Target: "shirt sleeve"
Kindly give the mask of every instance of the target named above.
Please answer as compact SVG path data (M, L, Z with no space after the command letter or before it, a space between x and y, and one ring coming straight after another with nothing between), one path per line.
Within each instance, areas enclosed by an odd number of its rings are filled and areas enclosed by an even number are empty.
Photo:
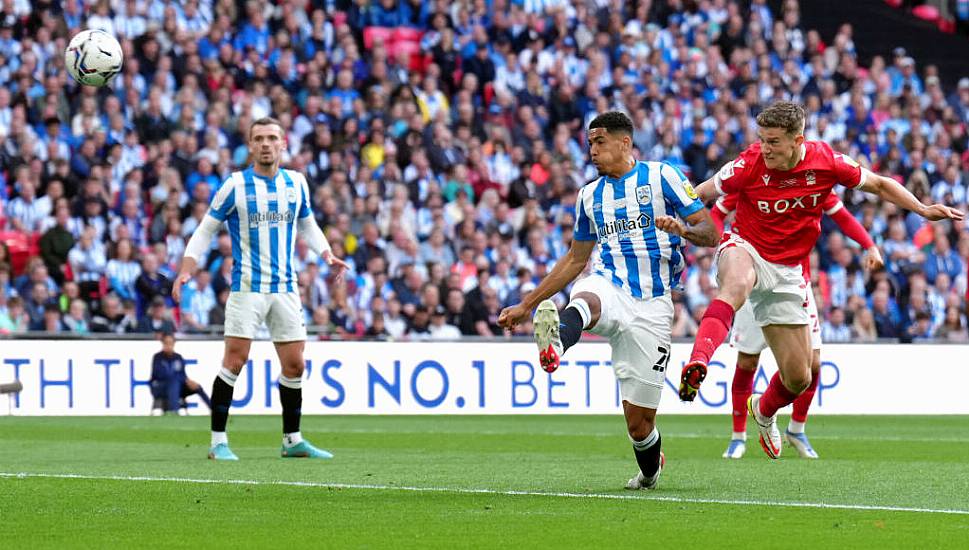
M822 203L822 210L826 215L831 216L844 207L842 202L836 193L831 191Z
M680 169L672 165L664 163L661 170L662 187L665 199L681 218L685 218L704 208L704 206L693 187Z
M850 188L856 188L860 187L864 184L865 176L864 171L859 164L850 157L839 153L834 153L833 158L833 169L839 183Z
M573 240L584 241L591 241L596 240L596 237L592 222L586 212L584 196L585 196L585 188L581 188L578 197L576 204L576 220L573 235Z
M303 219L312 215L312 210L310 204L310 195L307 181L301 173L299 178L301 191L301 195L300 205L297 216L298 219Z
M711 209L711 217L719 233L723 233L725 226L725 221L730 211L723 205L724 197L720 197L715 203L715 207Z
M722 166L720 170L715 175L713 179L716 190L722 195L736 193L740 187L739 183L742 178L742 173L747 166L743 158L739 157Z
M834 212L829 215L845 236L855 241L865 249L871 248L874 243L869 233L847 209L843 208L843 204L838 200L840 207L835 209Z
M213 198L210 206L209 213L212 217L223 223L229 215L235 208L235 187L233 177L231 176L223 182Z

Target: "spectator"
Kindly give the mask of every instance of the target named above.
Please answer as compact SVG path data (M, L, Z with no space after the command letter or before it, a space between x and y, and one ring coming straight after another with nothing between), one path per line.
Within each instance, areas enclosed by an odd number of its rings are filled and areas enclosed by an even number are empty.
M930 284L934 284L936 277L940 274L945 274L952 280L959 276L963 270L963 266L962 261L957 252L951 248L948 236L943 231L936 231L935 241L932 250L926 254L924 264L925 277Z
M934 336L938 339L949 342L965 343L969 341L969 332L967 332L966 324L962 314L957 307L951 306L946 308L944 322L937 328Z
M879 338L896 338L902 335L902 327L903 321L896 309L890 306L889 297L887 291L883 289L875 290L872 296L872 311L877 334Z
M23 333L29 329L30 323L29 316L25 310L23 300L17 296L7 299L5 311L0 312L0 334Z
M137 293L135 287L136 282L141 275L142 269L138 262L133 258L134 250L131 240L127 239L120 239L114 244L110 259L107 263L106 272L109 288L122 299L132 300L136 298Z
M435 307L431 316L431 323L429 329L428 328L431 339L438 340L458 340L461 336L461 331L455 326L447 322L447 310L442 304Z
M875 319L871 310L865 307L858 311L855 315L854 321L852 325L852 335L854 340L860 342L874 342L879 338L878 329L875 323Z
M64 271L68 263L68 257L75 244L74 235L67 229L70 218L70 213L67 206L61 206L57 208L55 216L56 224L45 232L39 240L39 246L42 258L49 272L58 284L63 284L65 277Z
M49 205L37 199L34 183L28 180L19 183L18 196L9 202L7 206L7 214L8 222L14 230L29 233L34 233L40 231L41 225L49 212Z
M162 350L154 355L152 359L152 372L150 381L151 389L154 400L152 408L152 415L167 413L179 413L185 408L184 399L191 395L197 395L211 409L211 404L208 396L202 387L195 381L187 377L185 370L186 363L183 357L175 351L175 336L170 332L164 332L161 338Z
M55 304L51 303L47 303L43 308L43 313L38 323L33 325L31 330L44 332L50 334L66 332L67 328L62 320L62 315L59 307Z
M90 325L91 332L98 333L104 333L123 334L136 332L138 328L138 322L136 316L129 312L125 312L122 306L122 301L116 293L108 293L101 301L100 312L92 317Z
M417 305L406 332L407 336L412 339L427 339L431 337L430 314L427 306L421 305Z
M170 280L159 272L158 258L152 253L148 253L143 256L142 265L142 272L135 281L135 289L139 299L142 304L154 304L156 298L166 298L170 295L171 289L171 284Z
M202 269L198 269L192 281L185 285L180 306L181 310L181 322L186 332L199 333L205 332L209 322L210 313L216 306L216 296L210 284L211 278L209 271Z
M90 331L87 315L87 306L83 300L79 299L75 299L71 301L67 314L63 317L62 322L67 331L76 334L81 335L88 334Z
M75 278L78 283L83 296L88 296L99 291L101 279L105 272L107 262L102 242L97 240L96 228L88 226L82 234L80 239L68 255L68 261Z
M850 342L852 338L852 330L846 323L846 317L842 308L836 307L831 309L829 319L822 322L821 333L822 341L833 343L841 343Z
M137 333L146 334L174 333L175 329L170 313L167 307L166 299L159 295L151 299L147 317L142 317L137 329Z

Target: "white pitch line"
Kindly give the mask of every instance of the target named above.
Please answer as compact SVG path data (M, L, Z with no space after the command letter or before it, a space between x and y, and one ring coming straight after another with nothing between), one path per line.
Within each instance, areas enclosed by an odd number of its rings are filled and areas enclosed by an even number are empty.
M784 507L868 511L905 512L937 514L969 515L969 510L951 509L939 509L856 504L839 504L825 503L694 498L656 495L649 496L618 494L556 492L437 487L428 487L358 484L272 480L210 479L140 476L113 476L103 475L0 472L0 478L41 478L141 482L173 482L177 483L304 487L313 488L416 492L509 496L529 496L563 498L654 501L679 503L760 506L780 506Z

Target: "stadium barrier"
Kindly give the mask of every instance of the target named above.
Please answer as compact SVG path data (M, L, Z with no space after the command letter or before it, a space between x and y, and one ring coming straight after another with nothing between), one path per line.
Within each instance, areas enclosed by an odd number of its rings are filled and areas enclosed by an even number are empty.
M540 369L533 343L481 343L319 342L307 342L303 408L305 414L610 414L620 412L618 389L611 370L609 345L602 343L583 343L570 350L558 371L550 375ZM13 415L148 415L153 401L149 386L152 355L160 349L157 341L53 341L9 340L0 342L0 383L19 379L24 390L11 396ZM941 345L828 345L823 349L821 378L812 411L818 414L969 414L969 401L961 391L969 386L969 367L954 358L969 356L969 346ZM679 403L675 389L679 372L690 351L689 344L674 344L667 374L667 386L659 412L666 414L727 414L730 410L729 386L737 353L723 346L716 355L697 402L690 404ZM233 414L278 414L279 404L275 381L280 371L271 342L256 342L235 389ZM209 387L221 364L222 341L181 341L176 349L185 357L188 376ZM756 380L755 391L763 391L777 366L767 351ZM195 397L189 397L188 414L209 414Z

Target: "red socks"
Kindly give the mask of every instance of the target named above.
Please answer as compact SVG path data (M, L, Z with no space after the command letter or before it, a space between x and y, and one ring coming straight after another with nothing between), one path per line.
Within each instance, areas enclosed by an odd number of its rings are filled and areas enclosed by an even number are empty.
M752 395L756 371L750 371L739 368L735 368L733 380L731 385L733 432L738 433L746 431L747 407L748 398Z
M819 374L813 374L811 382L807 389L796 398L793 403L792 420L796 422L805 422L807 418L808 412L819 383Z
M721 300L715 299L709 305L701 321L690 358L691 362L700 361L704 364L709 364L710 359L715 351L725 340L731 327L735 313L732 306Z
M761 397L759 406L761 415L768 417L773 416L779 409L792 403L797 397L797 395L789 391L783 384L780 378L779 373L775 373L771 380L767 389Z

